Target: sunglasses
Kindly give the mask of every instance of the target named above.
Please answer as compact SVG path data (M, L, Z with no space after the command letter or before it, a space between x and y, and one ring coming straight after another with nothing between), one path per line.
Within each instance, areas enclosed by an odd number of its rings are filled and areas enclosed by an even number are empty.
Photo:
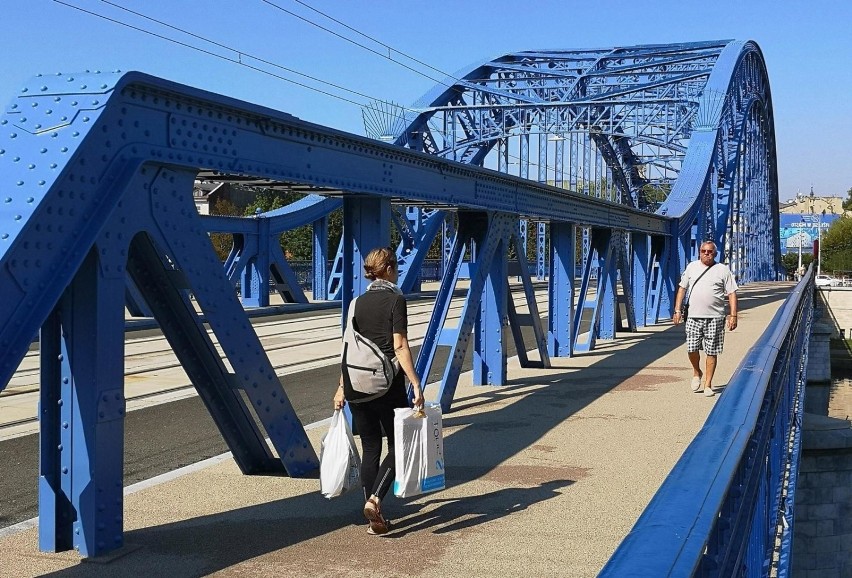
M700 253L705 254L712 254L716 251L712 250L700 250Z

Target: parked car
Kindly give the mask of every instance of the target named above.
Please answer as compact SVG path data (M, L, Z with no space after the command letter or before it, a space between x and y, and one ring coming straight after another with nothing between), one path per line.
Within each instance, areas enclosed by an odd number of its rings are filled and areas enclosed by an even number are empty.
M832 287L839 286L840 282L836 279L828 275L817 275L815 279L815 285L819 287Z

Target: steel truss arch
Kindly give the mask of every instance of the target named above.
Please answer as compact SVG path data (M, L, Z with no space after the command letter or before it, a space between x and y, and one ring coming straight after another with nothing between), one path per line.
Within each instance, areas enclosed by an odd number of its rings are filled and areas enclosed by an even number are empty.
M530 166L537 166L539 181L682 218L681 232L696 226L697 212L711 211L696 230L734 252L741 215L729 205L742 194L746 179L754 191L754 175L760 175L760 195L748 204L763 215L748 215L751 229L757 221L768 225L767 214L777 207L777 180L772 106L765 64L758 45L751 41L711 41L589 50L530 51L508 54L474 65L450 77L422 97L414 106L417 113L386 112L391 133L375 136L442 157L485 166L530 178ZM777 249L763 246L759 251L767 254L754 273L737 264L737 272L743 280L775 277ZM743 122L754 103L760 103L761 117L747 127ZM754 162L761 170L745 175L738 162ZM749 161L738 161L744 143L763 152L748 150ZM669 189L673 196L662 203Z
M667 276L669 289L662 296L662 317L668 313L676 275L694 255L696 242L713 239L741 282L778 278L778 191L772 106L765 64L760 48L752 41L710 41L706 42L583 50L530 51L508 54L468 67L424 95L414 106L414 112L387 111L386 133L370 136L445 158L486 167L679 219L679 224L671 233L679 239L668 248L672 255L657 255L656 274ZM587 226L580 216L574 224ZM584 240L584 261L589 257Z
M722 53L703 93L689 150L680 176L660 212L679 219L680 263L693 257L697 242L706 239L715 240L722 257L742 282L777 279L779 272L780 242L778 236L778 187L773 114L768 76L762 54L754 42L731 42Z

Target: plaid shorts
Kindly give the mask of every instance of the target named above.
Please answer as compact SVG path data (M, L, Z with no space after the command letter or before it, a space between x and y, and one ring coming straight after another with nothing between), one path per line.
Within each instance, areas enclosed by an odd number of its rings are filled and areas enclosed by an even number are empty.
M707 355L718 355L722 353L724 341L725 318L696 318L688 317L685 323L686 340L688 352L694 352L703 349Z

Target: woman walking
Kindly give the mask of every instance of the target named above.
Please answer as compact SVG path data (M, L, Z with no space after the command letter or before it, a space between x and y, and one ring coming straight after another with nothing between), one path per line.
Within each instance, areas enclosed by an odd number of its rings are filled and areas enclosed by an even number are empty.
M401 371L397 372L387 392L382 396L368 401L350 404L354 427L361 438L363 454L361 476L365 499L364 514L369 523L368 534L378 535L388 533L389 525L382 513L382 501L390 488L395 476L394 433L394 409L409 407L408 394L405 385L406 375L413 389L413 402L415 406L423 406L423 399L420 380L416 373L407 337L407 306L405 298L397 286L398 268L394 252L389 248L379 248L370 252L364 260L365 275L372 281L364 294L355 301L353 321L356 330L376 344L390 358L397 358ZM341 409L347 400L355 399L351 391L346 391L341 373L340 385L334 397L334 409ZM384 459L380 460L383 431L387 440L388 452Z

